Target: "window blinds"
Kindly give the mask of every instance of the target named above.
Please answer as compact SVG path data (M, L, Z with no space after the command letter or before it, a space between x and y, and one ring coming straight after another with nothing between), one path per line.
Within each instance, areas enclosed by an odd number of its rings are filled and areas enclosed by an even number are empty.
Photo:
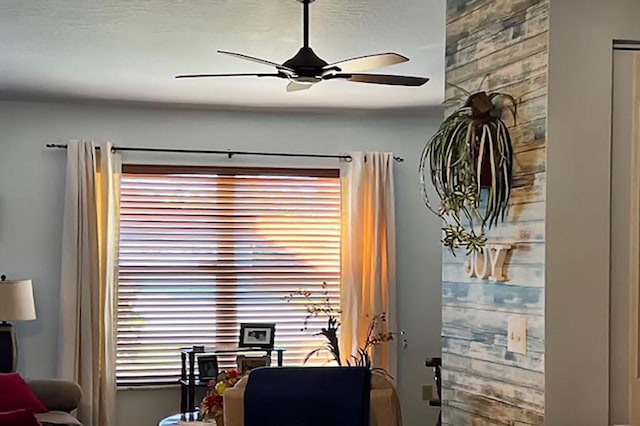
M335 307L339 305L340 236L340 183L337 170L214 168L128 165L124 167L121 179L119 268L117 336L117 379L119 385L147 384L177 382L180 370L180 348L202 345L221 348L238 345L240 323L276 323L276 345L286 349L284 356L285 365L301 365L305 354L325 341L315 335L326 322L323 318L310 319L307 331L302 331L306 314L305 304L284 301L285 296L298 289L310 290L320 298L325 290ZM235 367L235 355L218 357L222 368ZM310 364L326 362L314 358Z

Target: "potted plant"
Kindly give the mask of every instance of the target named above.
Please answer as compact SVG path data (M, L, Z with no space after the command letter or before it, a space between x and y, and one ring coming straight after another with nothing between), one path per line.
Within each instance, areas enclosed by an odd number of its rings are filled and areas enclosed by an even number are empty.
M516 118L516 102L512 96L501 93L489 93L482 91L470 93L460 88L466 95L463 105L449 114L425 147L420 158L419 169L422 197L427 207L444 221L442 244L454 253L456 248L464 246L468 254L482 250L486 243L485 231L505 218L511 191L513 153L511 139L507 126L502 120L502 111L506 106ZM427 164L431 183L440 201L435 207L429 198L425 174Z
M326 340L322 345L310 351L305 357L303 363L305 364L315 355L324 352L329 354L333 362L340 366L344 365L348 366L367 367L370 371L391 377L384 368L374 366L371 354L373 347L391 342L398 336L403 336L402 343L405 348L408 344L404 331L388 331L387 326L387 313L375 314L370 317L366 336L356 354L350 354L344 362L341 356L339 346L339 331L340 325L339 318L341 311L331 304L326 282L323 282L323 292L321 296L315 296L308 290L299 289L284 297L285 302L299 301L303 303L306 309L306 314L302 331L307 331L308 321L312 318L325 317L328 325L315 334L323 336Z

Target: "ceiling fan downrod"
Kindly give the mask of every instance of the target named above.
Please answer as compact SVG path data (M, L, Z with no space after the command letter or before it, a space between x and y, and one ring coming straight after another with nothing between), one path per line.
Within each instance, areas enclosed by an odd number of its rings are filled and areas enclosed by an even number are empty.
M309 29L310 17L309 19L310 13L310 4L316 0L299 0L297 1L303 4L303 46L308 49L309 45Z
M303 45L293 57L283 63L283 65L295 70L299 77L308 78L315 82L319 80L316 76L322 71L320 70L328 64L316 54L310 46L309 39L310 4L316 0L296 0L303 5Z

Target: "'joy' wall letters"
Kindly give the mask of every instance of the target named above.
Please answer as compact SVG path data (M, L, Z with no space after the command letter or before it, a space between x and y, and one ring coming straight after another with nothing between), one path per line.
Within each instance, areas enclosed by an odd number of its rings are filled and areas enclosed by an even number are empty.
M513 246L506 244L486 244L482 252L477 253L475 252L471 254L469 259L464 264L465 275L470 278L476 278L498 282L506 280L505 269L505 261L508 254L511 250Z

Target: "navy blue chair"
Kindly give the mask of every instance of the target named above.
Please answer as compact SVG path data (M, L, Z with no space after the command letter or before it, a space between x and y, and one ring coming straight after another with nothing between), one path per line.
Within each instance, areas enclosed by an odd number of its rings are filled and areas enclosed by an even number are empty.
M359 367L280 367L278 368L259 368L251 371L244 394L244 426L369 426L371 374L369 368Z

